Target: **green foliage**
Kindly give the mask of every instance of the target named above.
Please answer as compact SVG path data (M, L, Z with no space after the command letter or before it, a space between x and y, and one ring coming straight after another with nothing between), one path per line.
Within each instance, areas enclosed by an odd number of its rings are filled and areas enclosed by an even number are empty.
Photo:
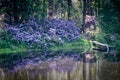
M116 40L115 45L116 49L119 50L120 50L120 40Z
M10 47L11 39L11 35L7 34L4 30L4 33L3 30L0 34L0 48L5 48Z
M120 25L119 21L119 17L117 16L119 16L119 12L115 9L115 5L112 5L114 4L110 1L112 0L106 0L101 2L102 4L100 7L98 16L98 20L100 24L99 26L103 32L108 33L116 33L120 34L120 30L118 29L120 29L119 25Z
M15 41L12 35L11 35L4 31L3 30L0 34L0 51L2 51L4 49L9 51L10 50L16 49L23 48L27 48L27 45L24 43ZM19 47L20 48L18 48L18 47Z
M95 35L96 41L103 43L106 43L105 36L105 35L101 33L98 33Z
M1 13L1 14L5 14L7 18L7 21L10 23L15 23L13 24L20 22L28 20L31 16L34 16L38 18L41 18L43 13L46 13L44 12L43 11L42 3L43 3L42 0L1 0L0 2L1 6L0 4L1 10L0 9ZM46 6L44 6L45 8L43 9L46 9ZM43 4L45 5L47 4L45 3Z

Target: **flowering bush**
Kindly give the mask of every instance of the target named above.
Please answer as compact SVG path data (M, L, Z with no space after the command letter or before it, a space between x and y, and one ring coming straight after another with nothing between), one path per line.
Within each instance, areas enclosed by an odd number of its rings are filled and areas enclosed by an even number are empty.
M71 20L71 21L61 19L57 19L47 20L39 21L35 19L32 19L27 22L23 24L24 23L18 24L20 25L12 26L8 27L7 31L8 33L13 35L14 40L25 42L32 47L47 47L49 45L54 45L56 43L63 43L65 41L72 41L80 38L80 29L76 27L76 26L75 22Z

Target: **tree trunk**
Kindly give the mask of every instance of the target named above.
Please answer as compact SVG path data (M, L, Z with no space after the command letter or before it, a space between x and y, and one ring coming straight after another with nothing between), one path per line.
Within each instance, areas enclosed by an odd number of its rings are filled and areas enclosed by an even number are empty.
M43 0L43 8L42 17L42 21L45 17L46 13L46 9L45 6L46 8L45 4L45 0Z
M94 10L93 12L92 4L91 4L93 0L90 0L90 13L89 13L92 17L94 14Z
M71 10L72 4L72 0L68 0L68 21L70 19L71 15Z
M53 15L53 0L48 0L48 6L49 12L48 13L49 17L52 17Z
M86 4L87 0L83 0L83 19L82 28L82 32L85 33L85 24L86 12L87 8L86 10L87 6L86 8L87 4L86 6L87 2Z

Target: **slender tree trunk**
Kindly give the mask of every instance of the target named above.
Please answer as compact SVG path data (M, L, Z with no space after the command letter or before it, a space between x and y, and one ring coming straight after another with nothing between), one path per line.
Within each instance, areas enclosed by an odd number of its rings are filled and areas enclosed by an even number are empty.
M43 9L42 16L42 20L45 18L46 12L45 0L43 0Z
M93 0L90 0L90 15L93 16L94 14L93 7L92 9L92 4L91 4Z
M68 21L70 19L71 15L71 10L72 4L72 0L68 0Z
M18 6L16 2L18 1L14 0L13 1L13 8L14 12L13 10L13 16L14 20L13 23L16 24L18 23L19 19L17 9L18 11ZM15 2L14 3L14 1L15 1Z
M86 14L89 15L90 13L90 0L86 0L86 11L87 9Z
M87 0L83 0L83 17L82 28L82 32L85 33L85 24L86 12L86 8L87 4L86 6L87 2L86 4Z
M58 7L58 2L59 1L55 0L54 11L54 15L57 15Z
M48 5L49 13L48 11L49 17L51 17L53 16L53 0L48 0Z

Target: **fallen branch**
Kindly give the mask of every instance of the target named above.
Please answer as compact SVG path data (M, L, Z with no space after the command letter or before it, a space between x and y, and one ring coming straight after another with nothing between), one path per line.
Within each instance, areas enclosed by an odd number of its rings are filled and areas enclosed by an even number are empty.
M93 43L101 46L105 46L107 49L106 53L110 52L109 51L109 45L108 44L104 44L96 41L92 41Z

